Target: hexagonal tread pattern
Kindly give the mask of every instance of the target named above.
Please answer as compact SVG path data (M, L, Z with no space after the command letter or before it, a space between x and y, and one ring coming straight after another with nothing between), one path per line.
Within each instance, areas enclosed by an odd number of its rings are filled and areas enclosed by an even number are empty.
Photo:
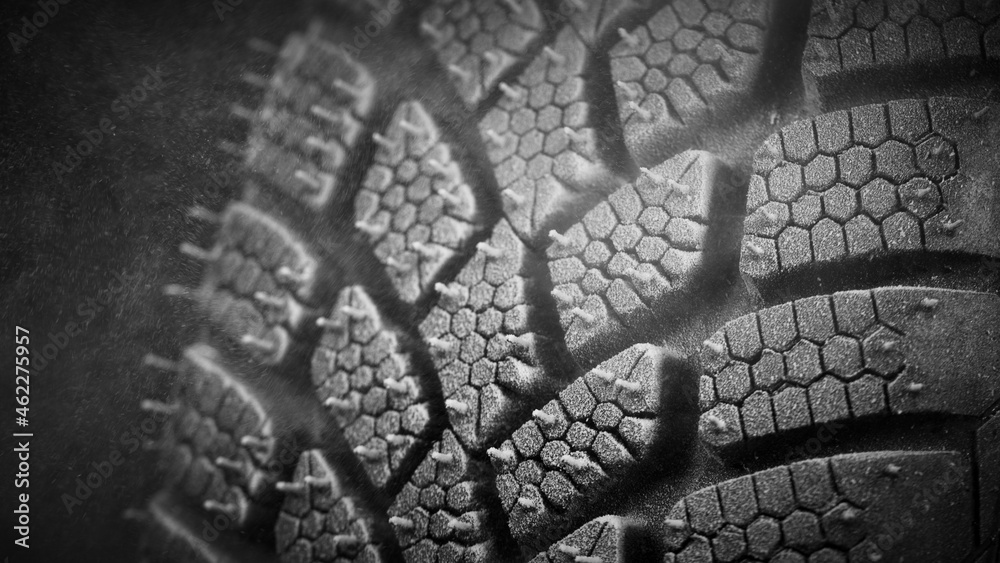
M635 329L650 323L658 302L673 290L683 287L701 263L705 235L708 230L711 197L727 168L710 154L702 151L687 151L645 172L635 182L621 187L547 248L547 256L560 317L570 351L576 355L584 354L595 342L628 329Z
M530 563L553 563L597 561L604 563L622 563L626 560L623 547L625 520L615 516L602 516L593 520L582 526L532 559Z
M993 235L1000 212L1000 196L994 187L1000 158L988 144L1000 122L997 108L976 101L954 98L933 98L929 100L908 100L853 108L794 123L769 138L757 154L749 190L741 271L757 280L809 264L880 253L915 251L963 252L1000 257L1000 239Z
M390 280L401 298L410 304L420 301L441 277L441 270L467 248L468 239L482 228L473 189L465 182L459 163L452 159L450 146L442 140L441 133L430 115L419 102L410 101L399 105L383 135L375 138L379 146L372 165L355 200L356 227L364 232L373 246L376 258L383 264Z
M600 495L644 459L657 428L662 374L662 350L647 344L636 345L608 360L571 384L541 409L533 412L533 419L522 426L498 448L489 451L497 472L497 487L503 508L508 514L511 532L522 544L541 549L546 547L540 535L557 533L572 525L586 507L599 501Z
M537 333L534 320L536 306L527 303L526 294L534 282L531 277L532 264L538 264L538 259L517 237L508 223L501 220L490 239L481 243L475 255L451 284L439 286L439 300L418 328L427 344L440 380L451 427L463 444L475 451L480 451L513 423L526 410L544 401L549 390L560 383L546 377L539 363L541 357L555 344Z
M421 17L420 26L421 32L437 55L439 61L448 71L459 96L470 108L474 108L494 91L506 74L534 51L547 25L535 0L434 0Z
M557 21L567 20L584 42L592 49L600 47L601 43L610 37L615 38L614 33L621 25L638 16L656 3L650 0L567 0L558 3L557 8L558 15L549 11L544 12L550 21Z
M778 432L835 421L911 413L940 413L981 417L1000 396L1000 335L995 326L1000 314L1000 298L993 294L924 288L878 288L802 299L737 318L706 341L703 356L705 371L700 385L702 439L716 446L726 446Z
M191 294L195 302L206 311L210 320L238 342L242 342L255 356L269 363L281 361L290 343L290 333L300 332L307 320L316 317L316 311L308 304L317 290L316 283L320 263L303 242L284 225L269 215L247 204L234 201L222 214L215 244L208 252L189 246L185 251L207 262L202 285Z
M484 463L471 458L451 430L446 430L397 496L388 513L406 560L411 563L421 563L427 561L457 561L472 563L505 560L512 555L501 553L502 545L506 545L505 527L497 521L495 498L482 478L490 470Z
M282 447L290 448L277 433L271 420L258 398L222 365L219 353L207 345L199 344L186 349L176 368L179 375L174 403L170 405L153 404L150 410L172 413L163 436L168 472L167 481L173 484L185 495L202 503L207 511L225 516L233 528L240 529L252 526L266 515L265 503L280 475L281 465L275 461L275 453Z
M974 544L969 466L960 454L953 452L871 452L809 460L740 477L690 494L673 507L662 527L667 548L666 563L699 562L711 563L780 561L784 562L911 561L964 561Z
M503 84L504 95L480 122L479 129L503 197L505 214L518 234L528 239L536 237L555 213L572 201L581 191L606 181L606 169L599 159L596 141L596 131L592 128L591 107L587 99L584 75L591 57L586 45L570 26L559 32L551 46L531 62L515 83Z
M368 70L341 48L323 38L324 28L318 23L310 26L307 32L292 34L282 48L273 74L270 78L255 77L251 79L266 88L261 108L250 114L251 130L244 153L246 167L267 180L268 184L312 210L318 210L327 206L341 183L340 174L349 160L348 156L366 127L365 122L375 103L375 82Z
M1000 7L993 3L974 0L963 2L943 2L932 0L848 0L843 2L813 4L803 62L803 74L816 81L821 93L833 83L857 80L859 74L871 75L897 69L916 68L935 63L956 65L965 62L983 62L1000 60Z
M351 286L342 290L330 316L322 321L323 335L312 357L312 378L317 394L338 424L371 480L379 488L406 476L400 474L414 456L421 456L427 445L430 419L429 394L420 378L415 376L412 356L403 346L397 330L383 319L376 305L361 287Z
M681 0L663 8L645 23L627 33L611 51L611 76L616 85L616 96L620 120L623 124L626 144L634 158L641 164L652 165L669 155L671 148L695 133L691 130L711 117L723 113L758 83L765 62L764 43L770 24L771 2L748 0L723 1Z
M322 453L317 450L309 450L301 454L291 482L282 483L285 499L275 527L276 547L282 563L301 563L325 561L378 563L385 560L372 516L359 499L346 493L338 476Z

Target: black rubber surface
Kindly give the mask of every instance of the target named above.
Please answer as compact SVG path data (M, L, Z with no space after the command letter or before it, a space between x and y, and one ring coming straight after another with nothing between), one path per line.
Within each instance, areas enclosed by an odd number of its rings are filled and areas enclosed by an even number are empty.
M285 561L677 561L995 561L1000 505L1000 296L1000 187L1000 106L994 105L998 41L996 3L895 0L815 3L681 0L665 4L626 1L445 0L344 9L342 19L319 18L280 47L254 44L275 59L271 76L247 78L263 88L259 107L233 111L249 123L246 145L233 149L248 173L243 196L218 211L193 212L220 225L214 238L181 251L207 263L202 286L166 290L194 298L204 327L176 361L153 359L178 377L173 403L148 405L175 413L165 445L170 476L148 510L148 560L175 560L182 549L207 562L241 557L238 548ZM234 522L217 543L200 541L184 524L187 513L225 516ZM352 27L384 13L393 34L345 50ZM894 84L884 77L912 71L925 79Z

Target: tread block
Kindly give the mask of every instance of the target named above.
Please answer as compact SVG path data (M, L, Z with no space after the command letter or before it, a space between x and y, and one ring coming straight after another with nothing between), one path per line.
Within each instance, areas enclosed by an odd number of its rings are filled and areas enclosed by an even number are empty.
M500 220L488 242L481 242L475 255L451 284L439 286L440 298L418 329L431 351L432 360L440 379L451 428L465 446L480 452L529 409L542 403L560 382L547 377L540 365L541 358L556 344L535 330L536 307L528 303L527 296L533 282L531 271L539 259L520 241L506 221Z
M535 238L555 213L570 203L580 191L607 181L608 174L598 155L596 132L592 126L591 107L587 99L585 82L590 56L585 44L571 27L565 27L556 37L552 45L530 63L515 83L502 85L505 94L480 122L479 128L503 196L505 215L518 233L528 239Z
M486 464L471 458L451 430L445 430L441 439L433 445L432 449L397 496L388 513L406 561L413 563L429 561L460 561L469 563L505 560L499 550L498 534L505 534L503 525L495 521L495 501L482 477L489 472Z
M269 363L279 363L289 346L289 332L300 332L306 320L316 317L316 310L308 304L317 289L319 262L305 244L285 226L269 215L247 204L236 202L230 204L222 215L215 245L204 257L208 263L203 283L193 294L195 301L207 312L209 319L231 337L242 343L257 357Z
M839 82L856 81L859 74L866 75L939 63L955 66L965 62L985 62L1000 59L1000 30L997 25L1000 8L991 2L976 0L944 3L932 0L848 0L843 2L814 4L807 33L808 37L803 58L803 75L816 82L820 93Z
M673 507L663 526L667 551L665 562L796 561L886 561L964 561L974 546L969 467L957 452L870 452L815 459L777 467L721 483L690 494Z
M585 43L591 48L596 48L618 28L620 24L648 9L654 3L650 0L573 0L567 0L558 3L559 19L567 19ZM546 13L550 20L555 20L557 15Z
M312 358L312 378L317 394L337 422L373 483L380 488L397 479L409 460L424 449L431 417L428 404L428 393L419 378L413 375L414 369L411 356L403 347L396 329L383 320L375 304L360 286L353 286L341 290L331 316L323 321L324 331Z
M643 165L653 165L669 155L677 139L690 137L694 129L715 114L720 114L740 98L748 95L760 79L765 59L763 51L772 9L771 1L741 0L705 3L701 0L681 0L663 8L645 23L623 35L621 41L611 49L611 76L616 85L616 97L620 121L623 125L626 145L636 161Z
M627 524L622 518L615 516L603 516L590 521L576 530L532 559L530 563L562 563L568 561L600 561L604 563L622 563L626 561L624 550L624 534Z
M1000 333L996 329L996 319L1000 317L1000 297L993 294L941 289L899 287L852 291L798 300L735 319L706 341L703 353L704 375L701 379L701 436L706 442L719 447L737 444L753 438L834 421L912 413L943 413L961 416L982 416L1000 396Z
M687 151L643 173L634 183L623 186L589 212L548 248L547 255L560 317L570 351L576 356L583 355L597 342L623 330L640 328L652 320L657 303L667 294L686 285L692 274L702 263L705 236L709 226L710 203L716 186L727 168L711 154L703 151Z
M317 290L317 277L318 261L303 242L286 226L266 213L244 203L232 202L226 210L218 234L218 243L225 249L237 250L256 258L262 268L270 272L276 283L303 300L309 300Z
M283 469L276 452L294 451L294 444L278 434L260 399L224 367L218 352L207 345L199 344L186 348L178 365L179 376L174 404L160 409L174 412L164 434L167 453L168 481L188 497L202 502L205 509L225 517L235 529L249 529L266 515L268 500Z
M436 54L441 65L448 70L459 96L470 108L474 108L494 91L498 84L511 69L531 55L546 28L546 23L535 0L434 0L421 17L420 30Z
M213 563L262 562L271 560L268 556L252 551L236 543L220 539L218 530L227 528L229 523L221 521L216 524L198 516L173 500L168 495L161 493L152 499L144 511L127 511L127 517L139 519L144 526L140 547L141 561L172 563L178 561L194 563Z
M355 201L356 227L367 235L376 257L384 266L391 282L404 302L415 303L425 296L441 277L441 269L467 248L469 239L483 227L472 188L466 183L459 165L452 157L449 145L444 143L433 119L420 103L411 101L398 106L384 137L376 137L379 148Z
M558 397L533 413L534 418L519 428L500 447L488 451L497 470L496 484L503 508L508 514L511 532L523 544L540 549L546 548L546 536L560 532L577 523L586 508L600 500L600 495L643 460L657 430L663 362L662 350L646 343L634 346L606 361L565 388Z
M268 78L256 78L266 88L261 108L250 115L251 129L244 155L246 166L268 180L270 185L311 209L318 210L326 207L336 191L350 150L355 147L375 102L375 81L370 72L343 49L324 39L323 25L313 24L306 33L293 34L282 47L273 75Z
M308 450L301 454L292 482L280 484L286 496L275 526L276 547L282 563L291 563L321 561L353 561L377 563L385 560L372 515L364 507L359 500L347 494L335 472L324 455L317 450Z
M808 265L868 255L920 251L960 252L1000 257L1000 240L994 235L1000 215L1000 192L995 187L1000 159L992 144L1000 123L1000 109L974 100L955 98L933 98L929 100L903 100L830 113L787 126L767 140L756 155L747 201L747 216L740 267L743 273L756 281Z

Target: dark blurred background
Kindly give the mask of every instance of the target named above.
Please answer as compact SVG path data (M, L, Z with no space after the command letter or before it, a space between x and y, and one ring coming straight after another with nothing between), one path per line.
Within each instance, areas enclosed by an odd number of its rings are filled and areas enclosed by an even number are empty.
M166 0L157 2L78 0L51 1L59 10L28 39L22 18L42 20L43 7L36 1L3 0L0 10L0 240L0 358L4 365L0 398L0 510L4 515L4 554L11 561L135 561L139 527L120 518L124 509L141 505L155 489L155 452L129 451L122 434L143 435L140 399L167 397L169 377L141 365L147 351L173 357L190 316L185 306L161 295L165 283L195 284L201 268L175 251L182 240L204 243L212 230L185 215L193 203L216 209L234 193L233 158L217 148L221 139L242 140L245 126L228 114L231 102L256 105L256 92L239 80L244 71L266 72L272 60L246 47L252 36L277 44L290 32L304 28L314 7L304 2L251 0ZM15 324L30 329L35 360L48 343L59 347L54 360L31 376L29 427L15 427L13 340ZM64 495L76 495L77 482L108 459L118 449L125 461L69 513ZM11 432L32 431L29 489L14 489L15 460ZM30 551L13 546L15 495L30 493ZM74 164L66 152L99 131L103 118L115 125L72 170L57 170L55 163ZM61 336L69 322L81 324L76 335ZM148 77L151 70L162 74L162 85Z

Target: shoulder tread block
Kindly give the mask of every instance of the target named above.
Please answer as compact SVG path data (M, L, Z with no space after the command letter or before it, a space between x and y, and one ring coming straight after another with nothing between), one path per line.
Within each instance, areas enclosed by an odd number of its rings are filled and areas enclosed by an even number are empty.
M312 358L312 379L318 396L337 422L373 483L378 487L384 487L400 478L400 473L412 457L420 454L426 445L431 417L428 392L419 377L415 376L412 355L405 350L395 329L383 320L377 307L361 287L351 286L342 290L330 316L322 320L323 334Z
M606 182L609 175L598 153L597 134L592 125L591 106L587 99L585 78L591 58L588 48L571 27L564 27L556 36L552 44L534 59L514 83L500 85L505 94L480 122L479 128L503 196L506 217L517 232L526 239L535 239L555 213L571 202L580 191Z
M997 24L1000 14L1000 8L995 3L975 0L963 2L942 2L934 0L848 0L835 3L814 3L803 60L803 74L816 82L821 92L838 82L856 81L858 74L884 73L896 69L914 68L932 63L947 63L954 66L964 62L982 62L1000 60L1000 29Z
M527 294L534 281L531 277L533 266L539 260L517 237L508 223L502 219L496 226L490 239L479 244L477 252L452 283L439 286L439 300L418 328L427 344L440 380L451 427L462 443L474 451L481 451L530 408L539 404L561 383L545 374L540 364L541 358L555 344L536 331L536 306L527 303Z
M253 562L260 563L271 560L270 556L249 550L234 542L219 538L218 530L227 528L230 523L213 519L211 524L215 528L209 528L207 520L199 518L165 493L160 493L151 500L144 511L130 511L144 526L140 547L141 561L170 563L181 561L193 563L222 563ZM209 533L216 533L214 537L208 539Z
M292 563L320 561L355 561L367 563L379 563L386 560L373 518L357 499L347 494L337 475L323 454L317 450L309 450L301 454L291 482L280 483L286 497L275 526L277 550L282 563Z
M576 355L586 354L597 342L614 334L648 325L660 300L667 294L686 285L692 274L702 264L705 236L709 227L712 196L728 169L709 152L687 151L643 173L636 181L620 188L589 212L548 247L547 256L560 317L570 351Z
M982 417L1000 397L1000 331L996 331L996 319L1000 317L1000 297L993 294L941 289L900 287L850 291L798 300L735 319L706 341L703 353L704 374L701 378L701 436L708 444L727 446L779 432L835 421L913 413L938 413Z
M649 166L668 156L681 140L690 138L697 127L713 115L723 113L741 97L747 95L758 83L764 63L764 44L770 24L771 1L737 0L730 2L704 2L700 0L679 0L663 8L644 24L622 35L622 40L611 49L611 77L615 84L619 117L623 125L626 145L638 163Z
M266 91L261 109L250 114L251 130L244 153L247 168L267 179L269 184L310 209L317 210L326 207L336 191L349 152L356 144L375 102L375 82L370 72L344 50L323 38L323 25L311 25L306 34L293 34L282 48L273 76L266 80Z
M535 0L434 0L421 17L420 30L436 53L440 62L449 72L460 98L473 109L491 94L510 69L516 66L533 51L546 28L546 23Z
M903 100L830 113L789 125L767 140L756 155L747 201L741 271L756 282L807 265L867 255L918 251L961 252L1000 257L1000 239L994 235L1000 224L1000 192L996 188L1000 157L990 141L1000 129L1000 108L969 99L933 98L929 100Z
M413 304L426 296L435 283L441 279L441 269L467 249L469 239L483 228L474 190L466 183L459 163L452 159L450 146L442 140L440 132L432 117L419 102L411 101L399 105L384 136L375 136L379 147L372 165L355 200L356 227L367 235L377 259L384 265L389 278L403 301Z
M302 332L307 319L315 318L317 312L310 304L316 291L319 262L303 242L285 226L270 216L247 204L236 202L230 204L220 218L221 224L214 247L209 252L185 245L184 251L208 262L202 284L192 295L197 304L207 311L208 317L233 339L242 344L254 355L268 363L280 363L290 344L290 333Z
M747 475L691 493L673 507L663 525L667 550L666 563L702 562L707 563L786 561L963 561L974 544L969 469L961 455L954 452L870 452L808 460Z
M497 519L495 499L483 479L490 470L485 463L472 458L450 430L445 430L441 439L437 442L396 498L389 510L389 519L408 563L421 563L427 561L453 561L465 563L482 563L504 559L501 546L510 543L504 538L505 528Z
M644 459L658 426L663 351L649 344L636 345L608 360L571 384L541 409L533 413L534 419L526 423L498 448L489 451L497 472L497 488L503 508L508 513L511 532L523 544L544 550L546 536L564 531L590 505L600 500L600 495Z
M275 457L277 451L295 447L277 433L272 420L257 397L223 366L218 352L207 345L199 344L185 349L182 360L177 364L178 378L175 404L161 406L160 410L173 412L164 434L167 453L168 481L172 483L185 495L199 500L206 510L225 516L234 528L248 529L267 515L267 499L273 494L274 484L280 476L282 467Z

